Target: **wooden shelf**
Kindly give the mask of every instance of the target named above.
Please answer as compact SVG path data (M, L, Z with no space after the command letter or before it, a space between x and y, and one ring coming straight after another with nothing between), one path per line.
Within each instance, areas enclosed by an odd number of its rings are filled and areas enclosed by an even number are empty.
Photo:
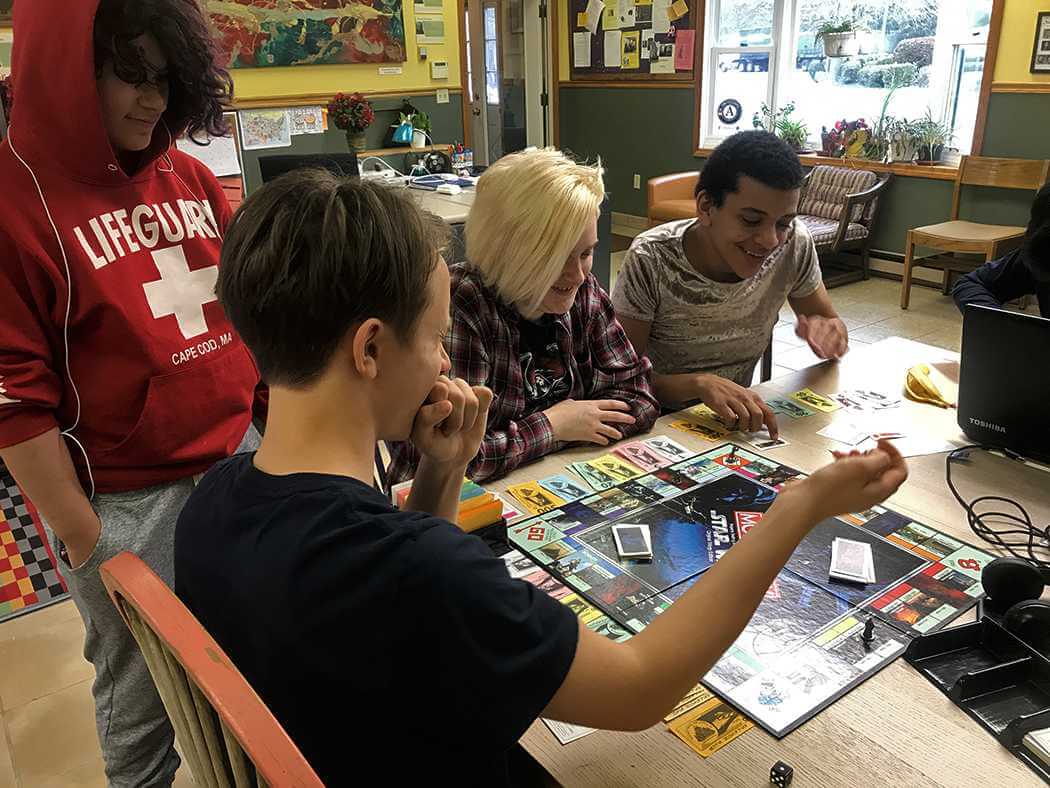
M956 179L958 171L957 166L943 165L920 165L912 163L898 162L887 163L857 158L829 157L811 154L803 154L798 157L804 166L828 165L875 172L889 172L900 176L952 181ZM713 152L713 148L701 148L694 151L695 157L707 157Z
M379 149L366 150L356 152L359 160L371 156L378 157L399 155L403 155L412 153L421 154L437 151L449 154L453 146L450 144L438 144L420 148L402 147Z

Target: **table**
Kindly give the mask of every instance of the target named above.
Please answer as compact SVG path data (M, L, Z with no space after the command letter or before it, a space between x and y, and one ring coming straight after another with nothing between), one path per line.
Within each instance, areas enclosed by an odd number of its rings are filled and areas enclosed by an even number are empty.
M1042 782L901 658L779 742L756 726L705 761L661 725L637 734L599 731L563 747L539 720L532 725L520 742L566 788L585 786L767 786L769 769L777 759L794 766L794 786L1041 786ZM936 361L940 370L957 381L958 354L895 337L851 352L840 362L827 362L771 381L756 388L766 398L808 387L825 394L865 386L887 391L901 388L907 368L916 363ZM970 532L964 513L945 486L945 454L909 458L910 478L887 505L990 552L997 552ZM952 476L965 499L992 491L1018 499L1038 524L1050 521L1050 473L981 452L969 465L955 464ZM842 410L792 421L785 417L778 422L790 445L762 453L809 473L828 462L832 442L815 433L836 418L849 418ZM965 440L955 421L956 412L905 401L897 412L904 427L921 424L926 434ZM559 473L567 463L591 458L609 450L596 447L567 450L522 468L489 488L503 491L507 486ZM714 445L669 427L666 416L658 421L652 434L666 434L698 452Z

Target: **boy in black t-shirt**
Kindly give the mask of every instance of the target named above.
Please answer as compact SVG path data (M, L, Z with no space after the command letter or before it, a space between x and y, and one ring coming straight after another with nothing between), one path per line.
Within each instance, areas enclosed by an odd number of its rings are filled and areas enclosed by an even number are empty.
M391 785L420 781L492 786L507 782L506 754L537 715L595 727L640 731L658 722L736 638L788 556L813 524L836 513L865 510L891 494L907 476L902 458L888 445L864 456L846 457L785 489L759 524L644 632L619 645L583 627L568 608L508 573L480 541L447 522L456 515L461 480L485 433L490 391L445 377L449 362L441 343L449 320L449 274L438 253L443 239L435 219L422 213L402 191L302 170L269 183L246 201L226 236L217 292L232 322L253 352L270 391L268 427L259 452L221 462L201 481L179 520L176 537L176 590L253 685L327 784L346 784L366 765L383 768ZM399 511L370 485L375 441L411 439L422 455L407 510Z

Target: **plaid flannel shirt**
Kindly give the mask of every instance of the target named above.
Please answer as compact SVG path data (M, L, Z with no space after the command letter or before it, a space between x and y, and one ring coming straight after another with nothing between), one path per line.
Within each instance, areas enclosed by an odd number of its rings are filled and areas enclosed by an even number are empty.
M474 385L486 385L494 391L487 432L475 459L468 466L467 475L478 482L500 477L526 463L566 446L555 439L550 421L541 410L527 411L520 354L520 315L515 308L501 302L492 289L486 288L476 271L462 263L450 267L452 283L452 322L447 342L452 374ZM616 425L625 436L648 431L661 413L651 388L651 364L647 358L639 358L615 316L611 301L592 274L588 276L578 292L570 312L555 319L556 339L570 379L569 399L617 399L627 404L636 420L633 425ZM420 455L410 443L391 444L390 483L396 483L413 477Z

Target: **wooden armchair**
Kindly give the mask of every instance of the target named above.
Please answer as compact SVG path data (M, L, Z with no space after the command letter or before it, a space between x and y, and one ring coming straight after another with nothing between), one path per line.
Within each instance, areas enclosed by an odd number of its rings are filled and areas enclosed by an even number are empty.
M652 178L647 182L648 212L649 228L671 221L696 217L696 202L694 193L699 177L699 172L686 172Z
M1050 176L1050 160L1033 160L962 156L955 182L950 221L914 228L907 232L901 299L901 309L908 309L913 268L917 266L944 270L943 294L950 293L953 275L968 272L1019 247L1023 240L1025 227L994 225L958 220L962 185L1019 189L1037 192ZM915 259L915 246L933 247L939 253Z
M805 224L811 235L820 258L825 286L830 288L849 282L869 278L869 268L871 235L878 213L880 196L892 176L885 174L880 177L871 171L825 165L819 165L807 174L803 196L800 202L798 218ZM831 265L844 254L859 255L859 267L844 268Z

